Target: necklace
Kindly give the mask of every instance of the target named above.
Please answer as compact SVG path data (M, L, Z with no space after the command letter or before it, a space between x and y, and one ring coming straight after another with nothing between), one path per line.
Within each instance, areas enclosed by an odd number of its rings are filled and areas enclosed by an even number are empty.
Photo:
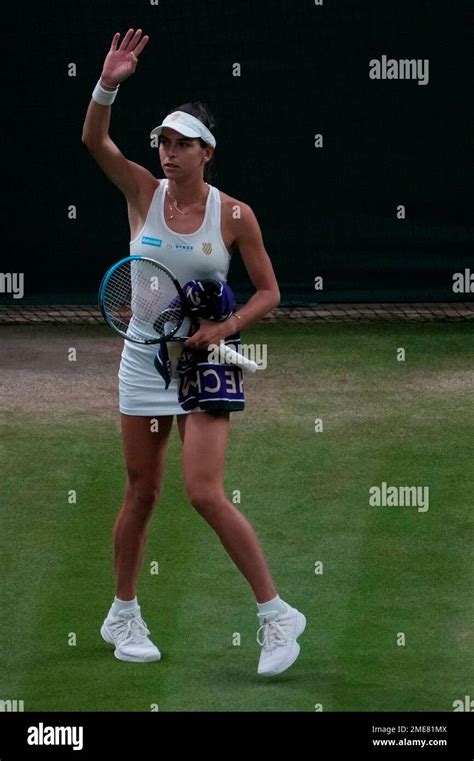
M169 207L171 212L175 209L181 214L184 215L188 214L189 212L179 209L177 199L170 194L167 186L166 192L170 198L174 203ZM198 202L199 198L195 199L197 200L191 202L186 205L190 206L193 204ZM174 219L174 213L171 213L169 219ZM205 184L209 187L208 183Z

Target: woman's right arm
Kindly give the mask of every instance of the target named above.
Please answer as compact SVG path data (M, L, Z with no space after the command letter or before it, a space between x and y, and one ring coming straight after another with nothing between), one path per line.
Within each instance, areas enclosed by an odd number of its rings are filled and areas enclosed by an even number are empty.
M155 178L147 169L127 159L109 136L109 130L111 114L111 106L104 106L91 99L83 126L82 141L107 176L121 191L129 201L134 201L145 183L154 182ZM137 58L149 40L148 36L141 37L141 30L130 29L126 34L120 46L118 48L119 32L114 36L110 50L105 60L101 76L101 85L108 90L113 90L122 82L134 73L137 63Z

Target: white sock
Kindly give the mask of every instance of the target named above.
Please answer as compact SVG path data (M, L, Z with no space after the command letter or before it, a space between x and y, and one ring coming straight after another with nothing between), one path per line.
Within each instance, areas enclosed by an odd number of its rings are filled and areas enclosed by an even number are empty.
M257 603L258 613L261 615L266 615L270 613L276 612L278 614L282 614L286 613L289 606L277 595L276 597L271 600L264 603Z
M133 600L127 601L123 601L116 597L115 596L114 602L110 610L110 615L114 616L123 615L127 617L138 616L140 615L140 607L136 596Z

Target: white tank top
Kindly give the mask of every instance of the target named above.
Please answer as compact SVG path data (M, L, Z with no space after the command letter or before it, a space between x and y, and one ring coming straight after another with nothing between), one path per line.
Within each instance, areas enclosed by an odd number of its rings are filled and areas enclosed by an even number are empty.
M137 237L130 242L130 255L141 255L156 259L170 269L182 285L190 279L203 278L214 278L226 280L230 262L230 255L224 243L221 232L221 201L218 189L209 184L205 214L201 227L195 232L188 234L175 232L168 227L165 220L163 208L165 200L169 203L166 193L168 180L163 178L154 193L143 228ZM175 211L176 216L180 213Z
M153 196L144 225L137 237L130 242L130 255L140 255L155 259L169 268L183 286L188 280L200 278L214 278L226 281L231 257L225 246L221 232L221 203L219 190L210 184L206 204L205 215L201 226L196 232L188 234L178 233L168 227L165 220L163 209L168 180L162 179ZM119 378L123 381L133 382L144 388L157 389L161 379L153 365L153 361L157 347L153 345L141 345L125 340L119 372ZM180 345L175 345L176 350L181 350Z

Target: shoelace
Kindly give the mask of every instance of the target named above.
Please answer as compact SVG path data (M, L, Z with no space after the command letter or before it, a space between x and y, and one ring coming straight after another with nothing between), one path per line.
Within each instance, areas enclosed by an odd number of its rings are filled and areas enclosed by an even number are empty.
M287 643L287 636L281 625L275 620L270 620L258 628L257 635L257 642L266 650L271 650L279 646ZM263 630L263 637L260 639L260 634Z
M120 627L117 632L117 639L122 643L126 641L132 643L139 644L145 641L150 633L145 623L142 618L138 616L134 616L125 621L124 624L120 624Z

